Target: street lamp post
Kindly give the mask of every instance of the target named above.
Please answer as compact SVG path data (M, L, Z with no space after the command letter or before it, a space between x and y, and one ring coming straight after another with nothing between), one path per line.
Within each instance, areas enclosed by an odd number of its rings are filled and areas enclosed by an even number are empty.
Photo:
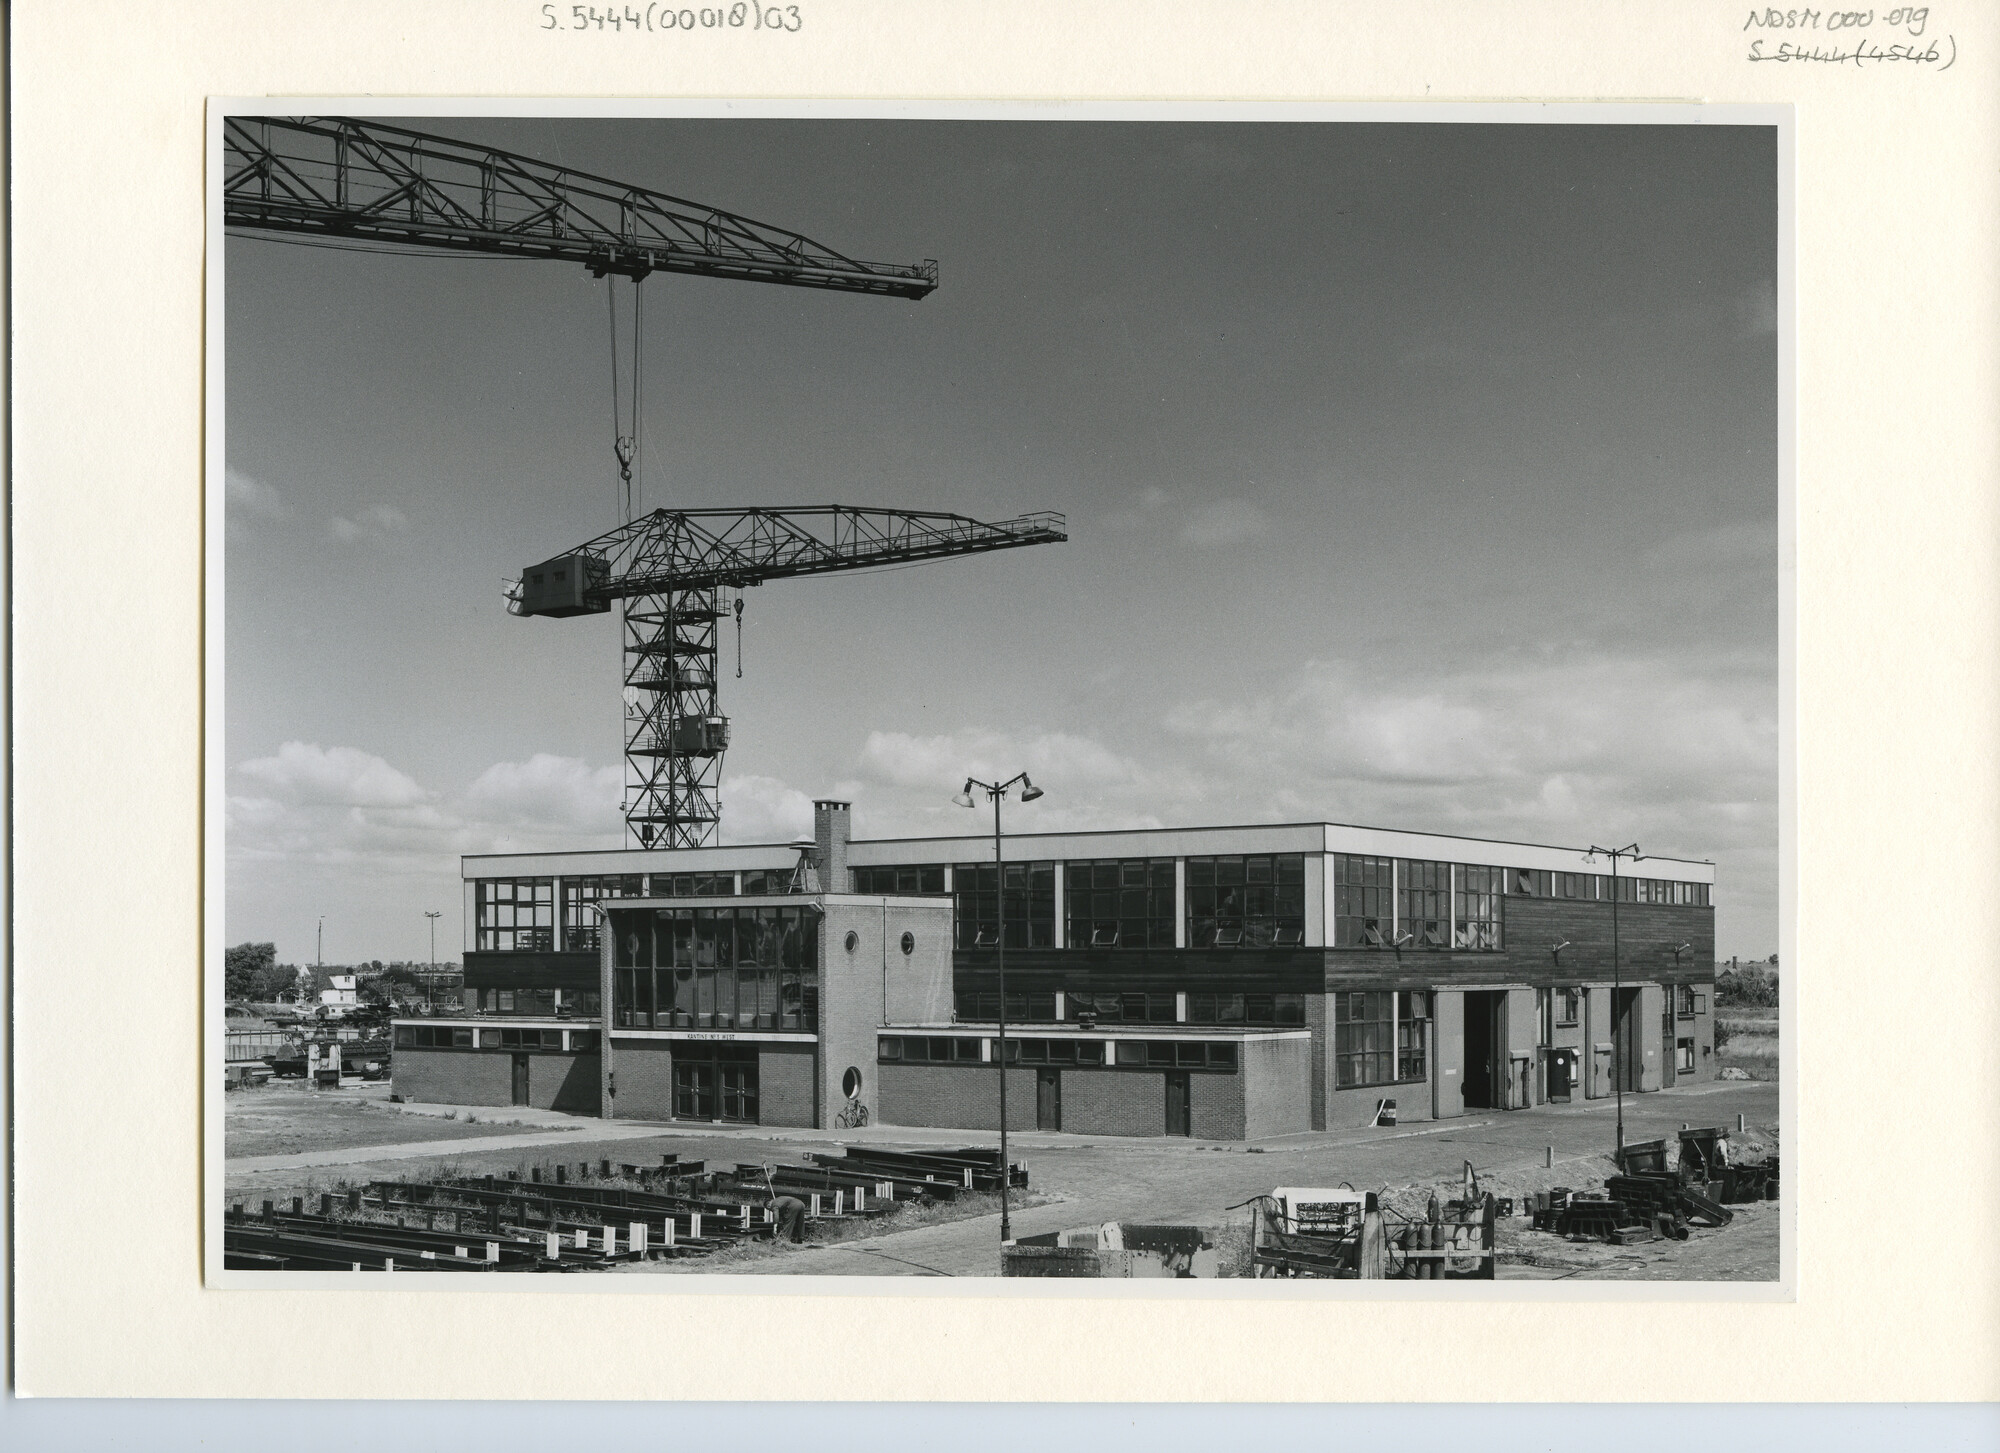
M439 911L425 911L425 917L429 920L430 938L430 960L426 983L427 993L426 997L427 1015L434 1013L434 990L436 966L435 943L436 924L441 915Z
M1006 1086L1005 893L1004 864L1002 852L1001 802L1009 790L1019 784L1021 802L1031 802L1044 795L1023 772L1002 783L989 783L968 777L963 790L953 801L969 809L976 805L972 795L975 788L986 792L993 802L996 882L998 1009L997 1057L1000 1069L999 1104L1002 1216L1001 1231L1003 1244L1011 1239L1010 1206L1010 1169L1008 1153Z
M1622 1103L1622 1089L1624 1074L1624 1039L1619 1020L1622 979L1620 963L1619 922L1618 863L1622 857L1637 861L1641 856L1637 843L1620 848L1607 849L1593 845L1586 858L1593 861L1600 856L1608 857L1611 865L1614 995L1612 1006L1614 1092L1616 1100L1616 1145L1620 1170L1623 1171L1622 1153L1624 1146Z

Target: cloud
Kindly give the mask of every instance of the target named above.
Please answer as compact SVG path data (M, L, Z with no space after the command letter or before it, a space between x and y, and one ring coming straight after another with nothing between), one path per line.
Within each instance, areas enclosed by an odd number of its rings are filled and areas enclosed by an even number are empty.
M783 843L813 836L814 825L813 798L775 778L755 775L741 775L725 779L721 785L722 817L722 838L731 843Z
M1777 723L1767 661L1749 658L1694 661L1673 656L1617 657L1581 648L1566 652L1510 654L1478 666L1436 671L1406 683L1373 681L1347 662L1313 662L1299 668L1281 690L1241 702L1196 700L1167 716L1167 730L1197 751L1217 794L1269 805L1296 804L1313 817L1501 837L1578 841L1606 833L1641 837L1659 852L1704 857L1761 844L1775 835Z
M408 535L409 521L403 512L393 506L378 504L361 511L355 519L339 516L334 517L330 524L331 531L337 539L346 544L366 540L386 541Z
M288 505L274 486L230 466L225 471L225 503L227 511L251 518L271 521L283 519L290 513Z
M462 854L614 847L623 841L618 806L622 770L546 754L487 767L461 793L429 789L379 757L350 747L288 742L275 755L242 762L232 772L237 786L226 798L226 847L232 862L278 864L286 871L333 865L366 881L435 876Z
M474 821L533 830L602 830L607 823L617 823L623 782L620 766L592 768L580 759L537 753L525 762L496 763L483 771L464 794L464 810Z
M1238 544L1263 536L1271 528L1267 515L1255 505L1241 499L1227 498L1200 506L1190 511L1182 523L1180 534L1183 541L1202 547Z
M240 764L236 771L283 801L302 804L365 807L407 807L424 801L428 795L416 782L377 756L349 747L323 748L316 743L287 741L275 756L255 759Z

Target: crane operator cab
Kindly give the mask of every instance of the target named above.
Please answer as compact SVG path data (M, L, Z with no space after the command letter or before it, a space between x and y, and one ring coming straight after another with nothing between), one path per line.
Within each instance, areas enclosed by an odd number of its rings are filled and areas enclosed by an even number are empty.
M610 604L607 598L587 599L587 591L605 586L610 570L606 559L586 552L572 552L527 568L509 598L512 613L524 616L564 617L609 611Z

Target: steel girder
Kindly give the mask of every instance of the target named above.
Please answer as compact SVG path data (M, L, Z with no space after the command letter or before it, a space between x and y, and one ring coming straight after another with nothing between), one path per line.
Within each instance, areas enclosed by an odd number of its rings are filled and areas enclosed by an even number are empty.
M227 227L579 263L596 272L641 277L660 271L920 300L938 286L937 262L893 264L853 260L801 234L702 204L504 152L366 120L343 118L266 118L231 116L224 126L224 214Z
M1067 540L1064 516L1042 511L989 524L953 514L830 505L826 506L670 511L662 508L585 543L572 552L602 560L608 568L602 582L585 595L595 604L670 591L725 587L743 588L774 579L861 569Z

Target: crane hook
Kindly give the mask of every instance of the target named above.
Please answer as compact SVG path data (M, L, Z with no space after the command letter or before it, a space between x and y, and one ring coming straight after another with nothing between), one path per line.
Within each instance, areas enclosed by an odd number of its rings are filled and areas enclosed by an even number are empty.
M737 648L736 678L741 679L743 674L742 665L742 623L744 603L742 598L739 594L734 603L734 613L736 626Z

